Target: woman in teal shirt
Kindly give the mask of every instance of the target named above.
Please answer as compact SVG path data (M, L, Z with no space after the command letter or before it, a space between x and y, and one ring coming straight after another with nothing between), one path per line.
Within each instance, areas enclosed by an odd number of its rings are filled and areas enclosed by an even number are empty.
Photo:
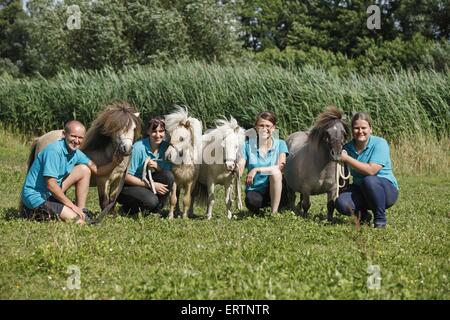
M165 153L169 144L165 139L166 132L164 120L160 117L156 117L149 120L147 127L147 136L134 144L130 164L125 180L125 184L118 198L118 202L122 205L122 210L127 213L135 214L139 211L159 212L163 208L168 196L174 182L174 177L171 171L171 164L165 160ZM142 180L143 171L145 170L144 165L148 157L147 167L151 169L156 194L152 192L152 187Z
M239 167L242 175L244 168L248 168L248 172L246 180L246 195L245 202L248 209L253 212L258 213L260 208L270 206L273 214L278 211L282 197L282 173L284 170L288 149L285 141L276 138L274 134L275 132L276 118L274 114L266 111L261 113L257 116L254 129L246 141L242 151L243 157L239 163Z
M372 135L372 122L368 113L360 112L354 115L352 121L352 131L353 139L344 146L345 152L342 153L341 160L349 166L353 179L353 184L344 192L339 197L336 201L336 209L341 213L349 215L352 213L360 213L362 222L371 222L367 210L372 210L374 217L374 227L379 228L384 228L386 224L386 209L392 206L396 201L398 197L398 184L396 179L393 174L388 144L385 139Z

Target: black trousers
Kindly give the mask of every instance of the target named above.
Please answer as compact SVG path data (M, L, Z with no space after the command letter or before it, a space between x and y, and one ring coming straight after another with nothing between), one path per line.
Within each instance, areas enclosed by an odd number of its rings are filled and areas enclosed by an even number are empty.
M261 208L269 207L271 206L270 189L270 183L263 192L254 191L250 191L246 193L245 202L247 209L255 214L259 214ZM280 200L279 211L286 207L288 203L285 180L283 177L282 188L281 198Z
M117 200L122 206L123 212L130 214L136 214L140 211L159 212L164 206L170 193L169 191L164 195L154 194L149 188L137 186L124 185L122 190ZM168 185L167 189L171 190L174 182L174 177L172 171L164 170L153 173L152 176L154 181Z

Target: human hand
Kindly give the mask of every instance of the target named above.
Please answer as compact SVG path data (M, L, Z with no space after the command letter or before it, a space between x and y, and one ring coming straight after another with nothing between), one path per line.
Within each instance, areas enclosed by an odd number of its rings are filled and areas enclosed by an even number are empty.
M155 190L157 194L164 195L168 192L169 192L168 185L162 183L154 182Z
M156 170L158 166L157 161L156 161L149 159L148 164L147 162L147 167L151 169L152 172Z
M78 215L79 219L85 221L86 217L85 213L82 210L82 209L75 205L71 206L70 209L71 209Z
M249 186L253 184L253 180L257 173L257 168L252 169L247 175L246 180L246 185Z
M347 152L346 150L342 150L340 157L339 156L339 161L345 162L344 163L348 161L349 157Z

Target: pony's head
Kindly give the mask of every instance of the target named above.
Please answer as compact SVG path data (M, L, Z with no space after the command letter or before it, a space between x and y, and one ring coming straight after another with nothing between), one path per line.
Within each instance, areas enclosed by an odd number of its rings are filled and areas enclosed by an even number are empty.
M318 116L316 122L309 135L308 141L326 145L329 151L330 158L334 161L338 161L341 155L344 143L346 142L349 132L348 127L343 119L343 112L334 106L330 106Z
M165 155L167 160L175 164L197 164L201 163L201 144L202 126L199 120L188 116L187 110L177 106L177 111L165 117L166 128L170 137L169 147L168 147Z
M230 121L226 120L216 120L217 130L218 134L220 134L221 142L221 146L223 149L224 162L227 170L231 171L235 170L237 162L243 145L245 141L245 130L239 126L236 120L232 116Z
M139 137L141 130L141 121L139 117L139 113L135 108L125 101L115 101L106 107L105 110L100 113L93 123L90 130L92 134L91 133L87 139L86 144L97 144L98 148L100 144L112 143L114 149L119 155L127 156L131 154L133 143Z

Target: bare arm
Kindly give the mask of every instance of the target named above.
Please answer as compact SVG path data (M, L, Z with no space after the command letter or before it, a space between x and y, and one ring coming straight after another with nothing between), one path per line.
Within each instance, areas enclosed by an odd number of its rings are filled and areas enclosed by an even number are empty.
M133 186L136 186L147 187L147 186L143 180L139 179L139 178L127 173L127 174L125 177L125 184Z
M264 167L254 168L255 171L256 169L255 173L269 173L273 172L274 169L278 169L282 172L284 172L284 170L286 162L286 155L285 153L281 153L278 158L278 165L271 166L267 167Z
M378 164L374 163L364 163L357 160L351 157L345 152L343 151L341 155L341 160L355 169L355 170L364 175L375 175L381 170L382 166Z

